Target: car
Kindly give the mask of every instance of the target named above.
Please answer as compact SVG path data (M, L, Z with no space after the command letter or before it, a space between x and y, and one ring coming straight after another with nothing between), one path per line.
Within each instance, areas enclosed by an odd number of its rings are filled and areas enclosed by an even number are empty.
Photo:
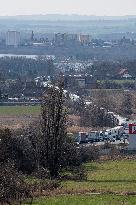
M116 140L121 140L120 136L116 136Z

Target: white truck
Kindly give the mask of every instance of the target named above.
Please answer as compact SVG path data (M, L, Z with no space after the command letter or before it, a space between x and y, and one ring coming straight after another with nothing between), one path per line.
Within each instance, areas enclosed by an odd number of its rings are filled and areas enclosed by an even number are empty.
M122 126L118 126L110 129L107 129L105 133L105 138L106 138L112 141L117 140L119 140L124 133L124 127Z

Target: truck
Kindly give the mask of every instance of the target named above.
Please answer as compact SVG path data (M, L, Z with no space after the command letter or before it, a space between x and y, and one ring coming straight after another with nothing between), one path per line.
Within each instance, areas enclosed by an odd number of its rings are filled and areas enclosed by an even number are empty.
M77 143L78 142L80 144L84 143L88 143L88 132L79 132L78 139Z
M90 131L88 134L88 142L94 143L93 142L103 141L104 139L104 132L102 131L98 132L100 131Z
M107 129L105 133L105 138L106 138L112 141L116 140L120 140L121 137L124 133L124 127L122 126L118 126L110 129Z

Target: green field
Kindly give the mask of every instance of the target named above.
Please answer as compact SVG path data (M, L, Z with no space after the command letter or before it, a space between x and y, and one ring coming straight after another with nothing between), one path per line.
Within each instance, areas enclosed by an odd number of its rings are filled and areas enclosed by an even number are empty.
M113 161L97 162L89 163L85 164L88 174L87 181L63 181L58 191L53 194L53 197L43 198L35 200L36 201L32 204L43 205L45 204L50 205L106 205L136 205L136 196L132 196L136 190L136 173L135 175L136 167L136 161L132 160L124 159L125 160ZM130 194L130 196L125 196L126 192ZM96 193L100 193L97 196ZM91 194L94 193L94 195Z
M48 198L42 198L39 200L35 200L33 203L33 205L136 205L136 197L134 196L127 196L129 197L123 196L105 195L94 195L90 196L88 195L86 196L80 195L78 196L60 196ZM26 205L28 203L24 204Z
M132 160L124 160L120 161L112 161L88 164L86 164L86 167L88 171L88 177L87 181L81 182L69 181L63 182L63 188L70 190L76 191L81 190L95 190L98 192L108 191L115 192L119 192L136 191L136 176L135 172L136 168L136 161Z
M11 116L12 115L36 115L40 113L40 106L0 106L0 116L7 115Z

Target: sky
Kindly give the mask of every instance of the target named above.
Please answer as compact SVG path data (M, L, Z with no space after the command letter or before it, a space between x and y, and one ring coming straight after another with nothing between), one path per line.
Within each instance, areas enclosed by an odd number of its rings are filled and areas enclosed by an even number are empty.
M21 15L42 14L57 14L55 13L64 14L74 14L91 15L95 15L102 16L100 15L113 16L132 15L136 15L136 0L0 0L0 15Z

